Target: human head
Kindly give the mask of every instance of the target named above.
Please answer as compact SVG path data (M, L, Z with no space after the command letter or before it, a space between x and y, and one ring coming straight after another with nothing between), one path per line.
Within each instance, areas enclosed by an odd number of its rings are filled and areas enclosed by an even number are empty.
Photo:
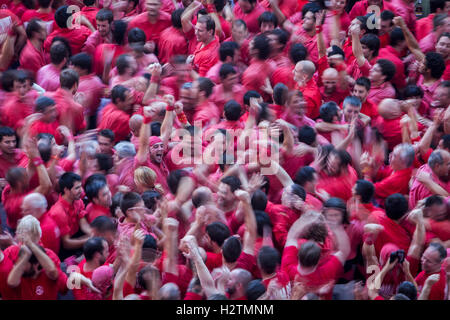
M159 0L146 0L145 3L145 7L149 17L152 18L157 18L159 15L159 13L161 5L161 1Z
M11 155L15 153L16 145L17 141L16 140L16 136L15 132L12 128L3 126L4 127L0 127L0 151L5 154Z
M436 52L442 55L445 61L446 60L447 60L450 55L450 34L449 32L445 32L441 34L438 39L435 48L436 48Z
M305 189L301 186L295 183L293 183L293 184L284 188L283 191L281 199L281 204L287 207L293 207L293 200L298 199L305 201L306 197L306 193Z
M299 43L296 43L292 45L289 51L289 57L293 64L297 64L300 61L305 60L308 54L308 52L306 48L303 44Z
M172 282L171 282L164 284L159 290L159 296L161 300L180 300L181 298L181 293L179 288L178 285Z
M385 201L385 206L386 216L392 220L397 221L398 221L407 213L408 209L408 202L402 194L396 193L387 197Z
M81 178L78 174L71 172L65 172L59 179L59 190L62 195L67 198L73 201L78 200L81 198L83 191L82 187Z
M127 75L131 76L135 74L137 71L137 64L136 60L132 55L128 54L123 54L119 56L118 56L116 60L116 65L118 74L121 75Z
M273 88L273 97L274 103L281 106L285 105L287 98L287 96L289 92L289 88L285 85L282 83L277 83Z
M198 42L207 43L209 43L214 38L215 30L215 23L213 19L208 15L206 15L198 18L197 23L195 27L195 34Z
M114 148L116 151L115 155L117 155L117 160L120 160L126 158L133 158L136 154L136 150L134 145L130 142L126 141L122 141L117 144Z
M264 11L258 18L258 22L261 34L262 33L264 33L269 32L275 29L278 25L278 21L276 17L273 12L268 11Z
M428 247L423 253L421 259L422 270L423 269L427 275L433 273L439 272L443 261L447 256L447 252L445 248L441 244L436 242L431 242Z
M240 241L237 237L233 236L229 237L223 242L222 247L222 255L225 262L229 263L233 263L237 261L242 252L242 245Z
M333 101L330 101L325 103L320 107L319 111L320 117L324 122L331 123L338 121L340 107Z
M113 13L110 9L102 8L97 12L96 17L96 23L97 29L100 35L100 36L105 37L111 32L111 24L114 20Z
M219 51L219 60L225 63L236 64L238 60L239 56L239 46L236 42L232 41L225 41L220 44Z
M372 84L374 83L379 84L390 81L394 76L396 72L396 68L394 63L389 60L385 59L379 59L375 64L370 71L369 78Z
M379 35L390 34L394 25L393 22L395 15L392 11L386 10L385 10L381 12L380 19L380 26Z
M177 169L179 170L174 170L170 172L168 177L167 178L167 182L170 192L175 195L177 192L181 182L183 178L188 177L189 175L187 171L182 169Z
M449 32L450 30L450 19L448 19L448 14L446 13L442 13L440 14L436 14L433 18L433 30L438 37L443 33L445 32Z
M415 153L414 149L412 145L407 143L403 143L398 145L397 145L392 152L390 156L390 164L393 170L396 171L403 169L408 168L412 166L414 161Z
M140 195L134 192L128 192L124 194L122 199L120 203L120 208L122 212L126 217L135 222L139 222L141 219L141 215L139 214L139 210L135 210L132 208L145 208L145 205Z
M240 118L242 110L241 106L237 101L233 100L229 100L224 106L224 116L226 120L231 121L236 121Z
M315 73L316 69L314 65L311 61L307 60L303 60L303 61L298 62L295 66L293 73L294 73L294 81L298 82L305 83L312 79L313 74Z
M333 68L326 68L322 74L322 81L325 93L327 94L331 94L335 92L337 88L338 78L339 80L339 74L337 70Z
M344 170L352 163L352 159L350 155L347 151L343 150L339 150L333 149L330 153L327 159L327 163L326 172L331 176L337 176L341 174L343 170Z
M390 34L390 46L391 46L397 50L399 51L403 51L406 47L406 43L404 35L402 30L398 27L395 28L394 27Z
M28 188L29 184L29 178L27 172L24 168L20 167L13 167L8 170L5 177L6 181L10 184L11 189L23 192Z
M443 221L447 219L448 215L448 211L449 207L445 200L446 199L439 195L432 195L428 197L427 197L425 201L424 211L424 215L429 218L435 221Z
M438 53L434 52L429 52L425 54L425 57L424 61L420 62L419 69L418 67L418 72L424 75L427 75L434 79L440 79L443 74L445 70L445 62L442 55Z
M433 108L447 108L450 104L450 81L442 81L439 85L435 90L432 98L433 100L430 105Z
M373 196L375 191L375 188L372 182L365 180L359 179L361 180L357 180L354 187L354 192L353 190L354 196L358 197L361 203L367 204L371 202Z
M95 204L100 206L109 208L112 204L111 192L107 184L106 179L103 175L97 174L89 177L86 181L84 188L86 195L91 202Z
M306 102L301 91L299 90L293 90L288 93L286 101L286 109L290 110L291 113L299 116L302 117L305 115L307 106Z
M71 69L66 69L60 72L60 84L62 89L66 89L67 90L73 94L75 94L78 88L79 80L79 76L77 72L75 70Z
M86 262L94 262L97 266L101 266L105 263L109 253L109 247L107 242L105 239L98 237L92 237L86 241L83 247L83 252Z
M241 8L243 12L247 14L253 11L254 8L257 3L257 0L238 0L239 7Z
M319 261L321 253L321 250L319 246L313 241L307 241L301 245L300 249L298 253L299 266L304 269L315 269Z
M64 44L57 42L59 43L53 43L50 48L50 59L51 63L57 66L64 65L65 65L69 58L69 53L66 46Z
M227 226L221 222L216 221L211 223L206 226L206 234L208 237L212 245L218 247L216 248L221 248L227 238L228 239L230 236L230 231L228 227L229 226Z
M308 2L303 6L302 11L303 22L302 26L304 30L308 32L312 31L315 27L316 21L315 14L320 11L320 6L316 3L318 2Z
M324 216L328 222L335 224L349 224L348 213L347 214L346 203L342 199L334 197L330 197L325 203L324 202L322 211Z
M192 93L197 96L197 99L205 99L209 98L213 91L213 89L215 85L213 81L211 81L211 79L203 77L199 77L193 84L192 89Z
M60 7L55 11L54 19L56 23L59 28L66 29L73 25L74 23L73 10L70 10L70 6L64 5Z
M47 123L52 123L57 120L58 114L56 108L56 106L55 101L51 98L43 96L40 96L37 100L36 98L34 109L35 113L41 113L42 115L41 121Z
M133 97L130 90L126 87L122 85L115 85L111 91L111 97L112 103L116 105L119 109L126 111L127 111L131 108L133 101Z
M404 281L398 286L397 291L398 294L403 294L409 298L409 300L417 300L417 290L413 283L412 283L408 281Z
M38 219L31 215L26 215L18 221L17 227L16 230L16 236L19 240L23 239L23 236L28 235L33 243L37 244L41 238L42 234L42 230L40 226L40 223Z
M99 145L100 151L100 153L107 154L112 154L112 150L114 145L115 135L113 131L109 129L103 129L98 132L97 136L97 140Z
M40 41L44 41L46 39L47 33L45 26L43 24L42 20L33 18L29 21L27 26L26 27L26 33L27 37L29 40L36 39Z
M24 197L21 207L22 214L23 216L30 215L34 216L38 221L47 210L48 205L46 199L42 194L34 192L35 193L31 193Z
M265 60L270 57L271 50L270 41L268 37L265 35L261 34L256 36L251 40L249 47L249 51L250 55L251 56L259 60Z
M142 193L143 192L149 189L151 189L155 188L156 184L157 177L155 172L151 169L147 167L142 166L137 168L134 172L134 181L136 185L137 189L137 191Z
M233 86L234 86L239 83L239 78L237 73L235 69L232 65L228 63L224 63L220 68L219 72L219 76L221 80L223 86L225 90L232 90Z
M230 272L230 277L228 281L225 286L226 291L232 300L234 299L245 296L246 290L249 283L252 279L251 273L245 269L237 268ZM244 0L239 0L240 2Z
M304 166L297 172L294 180L297 184L301 186L309 193L315 192L315 188L317 184L318 178L318 176L316 170L312 167L308 166Z
M428 160L428 164L434 174L438 176L440 180L447 182L450 178L450 154L448 151L444 150L436 150L431 153L431 154Z
M259 268L264 274L269 275L273 274L277 269L277 268L281 263L281 256L277 249L274 248L269 246L262 246L258 253L257 262Z
M357 118L360 112L362 105L361 101L358 97L352 96L348 96L344 99L343 104L343 111L344 117L346 122L350 123L351 122L353 118Z
M106 240L109 246L113 245L116 239L117 229L117 224L114 219L106 216L98 216L91 222L90 226L94 237L100 237Z
M380 47L380 41L378 37L374 34L370 33L371 34L365 34L360 40L364 57L369 60L373 59L374 57L378 56L378 52Z
M81 76L90 74L92 71L92 58L89 54L82 52L71 57L70 60L70 67L72 68Z
M234 41L238 41L243 40L247 37L248 33L248 29L246 24L244 20L240 19L235 19L237 20L233 20L232 24L232 28L231 32L232 34L232 38Z

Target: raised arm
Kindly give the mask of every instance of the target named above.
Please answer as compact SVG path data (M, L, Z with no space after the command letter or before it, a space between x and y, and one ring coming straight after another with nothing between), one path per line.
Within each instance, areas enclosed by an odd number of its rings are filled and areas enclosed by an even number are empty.
M418 300L428 300L431 292L431 290L434 284L438 282L440 279L440 274L433 274L426 279L424 286L418 298Z
M27 140L25 143L25 148L28 156L30 160L30 165L32 168L34 167L37 173L39 181L39 186L33 191L39 193L44 195L48 194L52 188L52 183L49 176L46 168L42 160L39 152L37 147L36 140L32 138L27 138Z
M325 15L325 11L322 10L322 11L315 13L316 21L316 26L318 30L317 35L317 39L318 57L319 59L326 56L326 47L322 29L322 27L324 20Z
M7 285L10 287L15 288L19 286L21 282L21 279L27 267L28 262L32 254L31 250L25 245L22 245L20 250L19 253L19 258L10 272L7 279Z
M398 16L393 19L394 26L395 25L401 28L403 32L408 48L418 61L422 61L425 57L424 53L421 51L418 43L414 36L408 28L405 22L402 17Z
M255 215L252 208L251 203L251 199L249 193L245 191L241 190L236 190L235 194L241 203L244 214L244 218L246 229L244 236L243 245L243 252L250 255L255 255L255 244L257 236L257 225Z
M192 21L195 11L203 5L199 2L195 0L185 9L181 17L181 21L182 27L183 32L186 33L190 32L194 27L192 23Z
M145 237L145 233L140 229L134 231L133 235L134 241L134 251L128 266L126 274L125 279L130 285L134 287L136 280L136 276L138 272L139 266L142 256L142 246L144 242Z
M149 140L151 133L151 128L150 126L151 120L156 114L156 110L155 106L150 105L152 106L144 107L143 111L144 115L144 120L141 126L139 136L139 149L137 153L136 158L139 164L144 164L147 160L149 152Z
M163 267L163 271L178 276L177 258L178 254L178 229L179 223L176 219L172 218L166 218L163 223L164 223L164 232L167 237L164 243L164 250L166 253L166 259L164 259Z
M355 56L358 66L361 67L363 66L366 60L363 53L362 46L360 40L360 27L357 23L350 28L350 30L352 38L352 51L354 56Z
M51 258L47 255L45 251L43 250L30 240L26 240L26 245L34 255L44 270L48 278L52 280L57 280L59 275L59 273L58 269L55 265Z

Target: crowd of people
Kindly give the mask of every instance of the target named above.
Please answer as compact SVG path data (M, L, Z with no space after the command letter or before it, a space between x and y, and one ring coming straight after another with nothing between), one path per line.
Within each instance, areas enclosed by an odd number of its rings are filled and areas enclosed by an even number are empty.
M0 298L6 300L302 300L449 300L450 290L450 0L429 0L430 15L417 18L414 0L200 0L1 0L0 19L0 175L2 228L0 238Z

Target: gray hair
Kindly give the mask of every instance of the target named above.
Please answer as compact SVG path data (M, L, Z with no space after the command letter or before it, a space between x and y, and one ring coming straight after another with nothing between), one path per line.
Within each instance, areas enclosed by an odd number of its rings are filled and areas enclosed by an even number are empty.
M97 141L93 140L88 140L90 141L85 141L81 146L81 151L87 153L87 156L91 158L95 156L99 147L99 145Z
M124 141L120 142L113 148L117 151L117 153L120 158L130 158L135 156L136 154L136 149L134 145L130 142Z
M46 197L39 193L33 193L29 194L23 198L23 203L28 202L29 202L33 209L44 209L44 211L47 210L48 203L47 202Z
M429 167L431 168L435 168L437 166L435 165L440 165L444 163L444 160L441 150L434 150L429 157L428 162Z
M236 269L235 269L231 272L236 274L236 280L243 285L244 288L246 288L248 284L252 279L252 276L250 272L244 269L238 268Z
M357 107L361 109L362 105L361 101L358 97L352 96L348 96L344 99L343 104L343 108L344 108L349 104L353 106Z
M311 79L316 70L314 63L308 60L304 60L297 62L301 65L302 71L303 73L307 74L309 79Z
M405 163L406 167L411 167L414 161L415 156L415 152L413 147L411 144L407 143L403 143L399 145L396 147L400 149L400 156Z
M181 299L181 295L179 287L174 283L167 283L161 287L159 291L159 294L161 298L161 300L179 300Z

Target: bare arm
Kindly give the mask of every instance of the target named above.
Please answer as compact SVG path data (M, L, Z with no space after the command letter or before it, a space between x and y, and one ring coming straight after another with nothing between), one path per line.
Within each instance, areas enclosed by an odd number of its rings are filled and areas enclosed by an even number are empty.
M64 248L69 250L74 249L82 248L84 244L89 238L89 236L88 235L80 237L81 238L71 239L69 234L68 234L62 237L62 243Z
M243 247L243 252L250 255L254 255L254 248L257 236L257 225L255 215L252 208L251 203L250 196L247 191L240 190L236 190L235 194L240 201L241 202L244 214L244 218L246 229L244 236Z
M179 223L176 219L170 218L166 218L164 221L164 232L167 236L166 240L164 244L164 250L167 256L163 263L163 271L178 276L177 258L178 248L177 243L178 245L178 229Z
M28 262L32 254L29 248L23 245L20 252L19 253L19 258L18 260L10 272L7 279L7 283L9 287L15 288L19 286L20 285L22 276L26 269L27 265Z
M355 25L351 28L352 42L352 51L354 56L355 56L358 66L361 67L363 66L366 60L363 53L362 47L359 36L360 34L360 29L359 25Z
M421 51L418 43L414 36L408 28L402 17L398 16L393 19L394 24L402 29L408 48L418 61L422 61L425 57L425 56L422 51Z
M31 241L27 241L27 245L28 247L34 255L44 270L48 278L52 280L57 280L59 275L58 269L57 268L51 258L47 255L45 251L41 250L36 244Z
M181 19L182 29L184 33L187 33L192 30L193 26L192 21L195 11L202 5L201 3L197 1L193 1L184 11L181 17Z
M126 274L125 279L131 286L134 286L136 282L136 276L139 268L139 264L141 260L142 256L142 246L145 238L145 234L142 230L138 229L139 230L134 231L133 238L134 236L134 251L128 266Z

